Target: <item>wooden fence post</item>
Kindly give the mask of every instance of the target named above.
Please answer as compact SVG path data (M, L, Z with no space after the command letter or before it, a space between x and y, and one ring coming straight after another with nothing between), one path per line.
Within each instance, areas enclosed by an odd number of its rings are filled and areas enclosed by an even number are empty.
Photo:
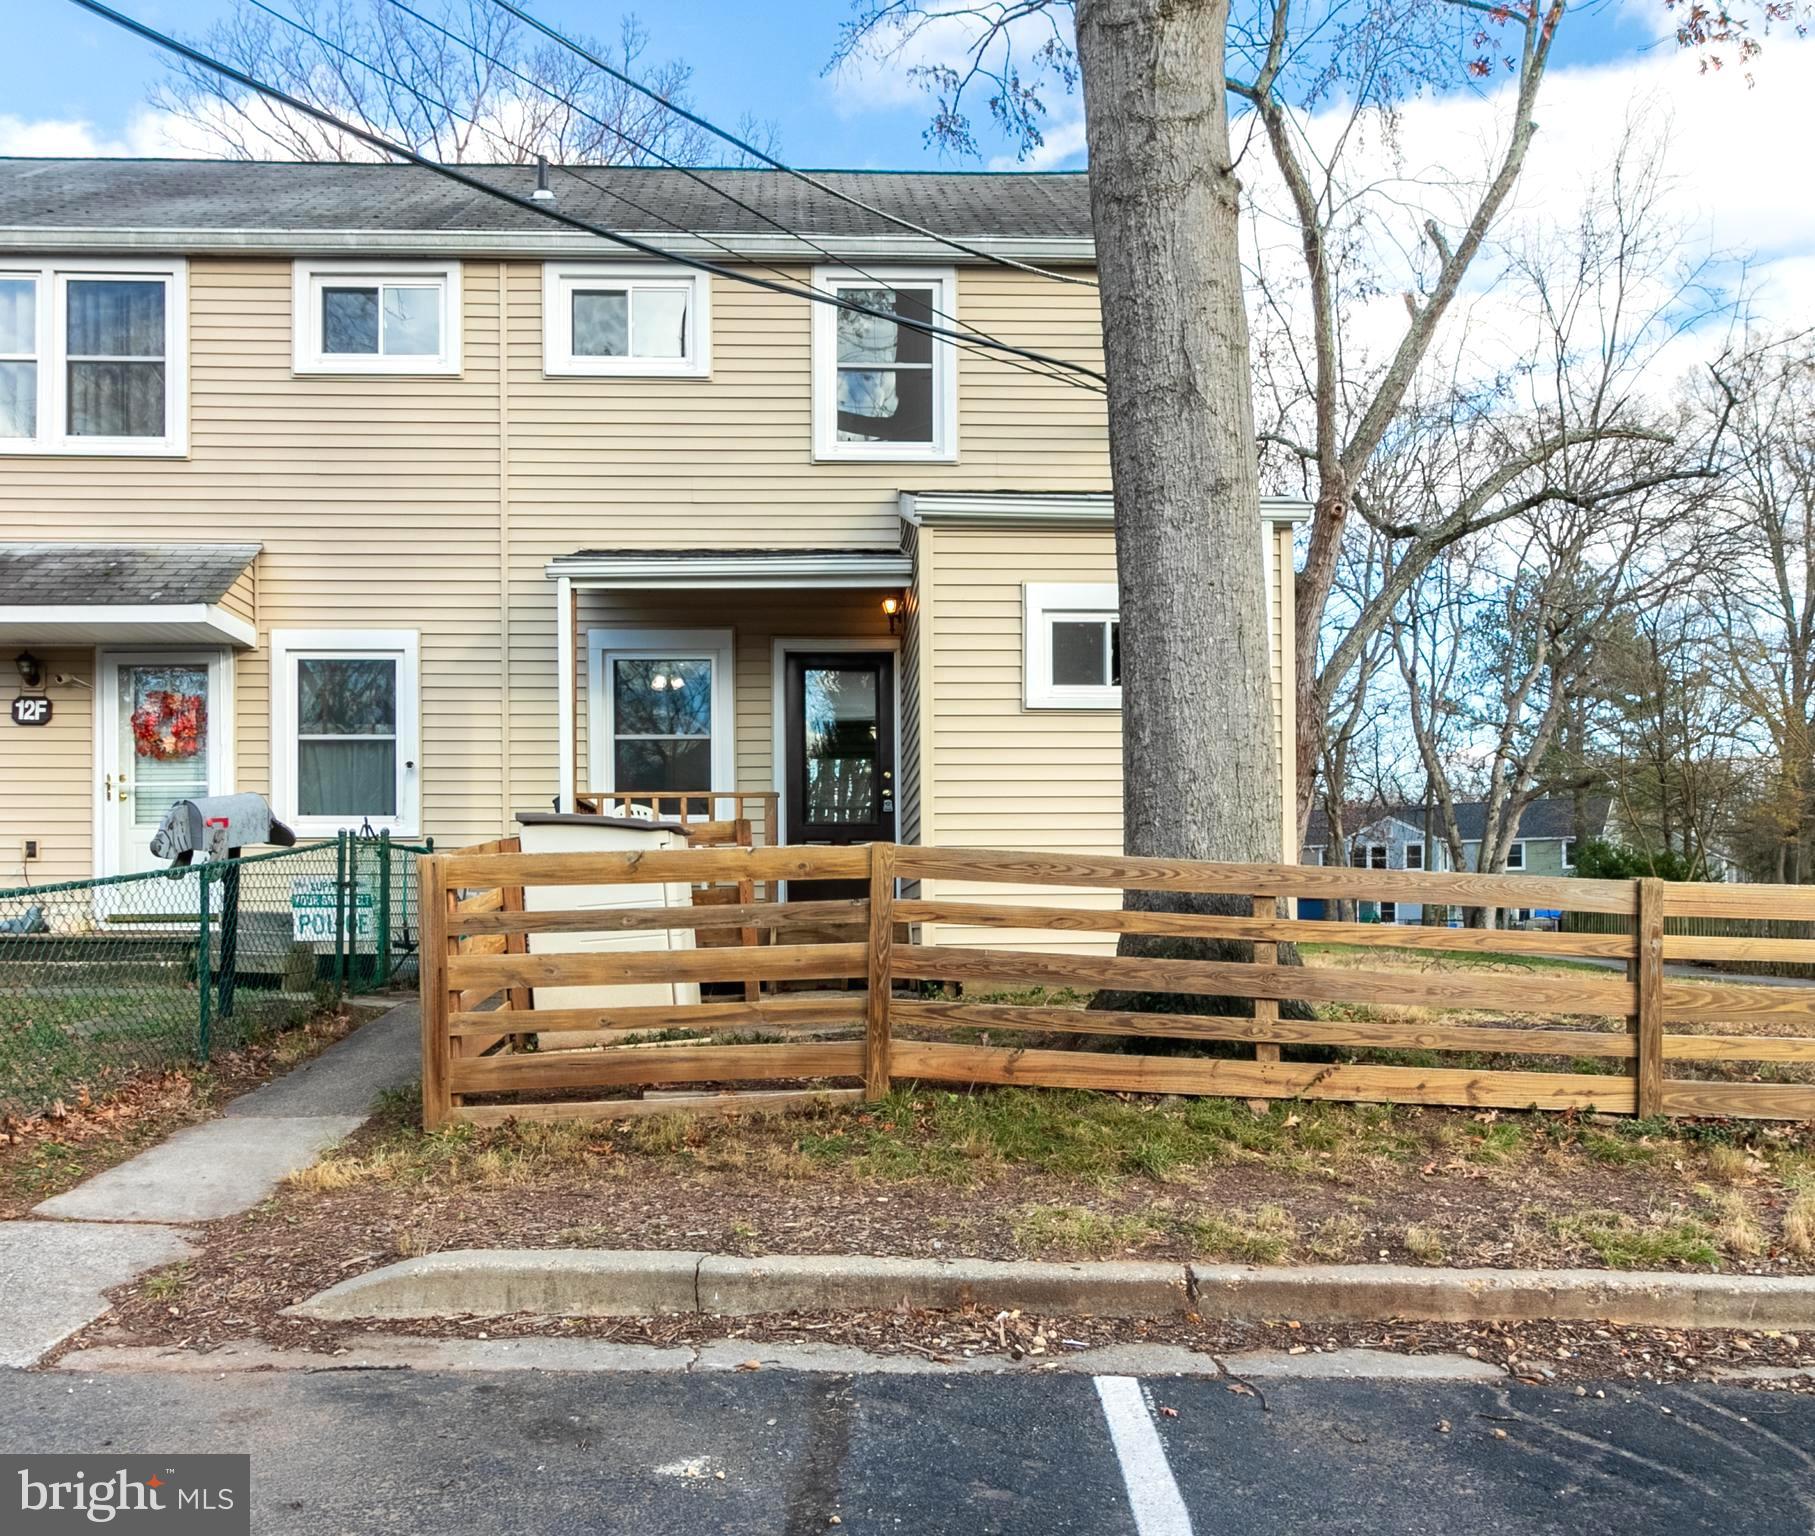
M1635 922L1637 1023L1637 1052L1635 1064L1637 1113L1642 1118L1661 1113L1663 1079L1662 1056L1663 1032L1662 1004L1664 932L1664 881L1654 878L1638 879L1637 917Z
M1279 1016L1279 1003L1271 999L1256 999L1252 1005L1256 1025L1277 1023ZM1277 942L1256 942L1252 945L1252 962L1258 965L1276 965L1278 960ZM1272 919L1278 916L1277 898L1256 896L1252 901L1251 912L1256 918ZM1279 1044L1257 1042L1254 1048L1255 1060L1260 1063L1278 1063L1282 1057ZM1264 1099L1249 1100L1250 1111L1264 1115L1269 1107Z
M890 995L892 991L896 849L893 843L870 844L870 901L866 973L865 1098L877 1102L888 1094L891 1078L891 1036Z
M422 1066L422 1109L424 1129L433 1130L443 1122L452 1106L449 1091L449 1045L448 940L447 936L448 894L445 882L444 856L430 855L419 859L419 904L422 937L419 966Z

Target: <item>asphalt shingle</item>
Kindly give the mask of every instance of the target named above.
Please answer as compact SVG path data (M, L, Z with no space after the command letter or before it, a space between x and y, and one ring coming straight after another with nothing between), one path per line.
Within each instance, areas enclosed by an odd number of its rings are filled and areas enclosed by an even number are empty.
M190 231L562 232L562 225L409 164L0 158L0 228ZM550 184L563 211L628 233L775 234L777 229L713 191L723 188L790 231L815 236L854 236L901 233L897 226L774 170L703 169L707 187L664 167L554 167ZM958 237L1078 238L1091 235L1087 180L1082 174L827 171L813 174L838 189L915 223ZM468 171L524 197L534 190L536 169L526 166L465 166Z
M0 543L0 603L10 606L159 604L177 605L214 603L224 594L260 551L259 544L107 544L64 542Z

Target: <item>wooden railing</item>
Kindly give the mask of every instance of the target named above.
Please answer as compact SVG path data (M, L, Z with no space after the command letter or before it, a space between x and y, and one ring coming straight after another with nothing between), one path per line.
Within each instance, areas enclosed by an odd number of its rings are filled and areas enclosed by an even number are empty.
M584 814L606 814L618 807L629 806L650 809L659 820L672 821L694 832L704 823L717 824L718 834L711 831L689 838L695 845L741 841L746 845L771 847L779 845L779 794L772 791L721 790L717 791L578 791L575 795L575 808ZM733 830L741 822L748 829L741 840Z
M1664 1114L1815 1118L1815 989L1665 976L1665 914L1706 912L1744 920L1815 916L1815 890L1083 857L874 844L527 856L505 848L425 858L424 1088L426 1121L620 1116L660 1109L730 1110L807 1099L881 1097L894 1079L1200 1094ZM1279 903L1293 897L1396 899L1479 909L1530 905L1623 916L1632 933L1519 932L1306 921L1282 915ZM529 913L503 893L544 884L730 883L744 889L785 879L864 882L850 899ZM528 934L544 932L759 929L784 936L807 925L863 937L747 948L529 955ZM537 1008L502 1031L498 1010L540 986L618 986L653 982L742 983L745 994L687 1004ZM1278 944L1340 944L1407 957L1621 962L1617 968L1397 969L1280 963ZM999 1000L999 993L1028 987L1239 1000L1221 1011L1161 1013ZM1253 1047L1254 1060L1054 1048L1093 1035L1234 1042ZM1123 933L1221 941L1232 959L1152 958L1110 952ZM938 929L1068 935L1067 951L924 942ZM582 1030L614 1042L586 1051L522 1051L522 1040ZM681 1100L599 1099L598 1092L681 1084L712 1089ZM1746 1078L1677 1076L1693 1063L1758 1063ZM1732 937L1713 959L1755 957L1756 946L1802 942ZM1454 1066L1404 1066L1391 1053L1466 1053ZM636 1043L637 1034L689 1030L693 1043ZM1308 1045L1338 1060L1283 1060L1284 1052ZM757 1031L773 1042L723 1043L725 1031ZM1076 935L1100 936L1100 953L1077 949ZM1130 910L1109 906L1125 892L1141 892ZM1073 905L1040 899L1062 887Z

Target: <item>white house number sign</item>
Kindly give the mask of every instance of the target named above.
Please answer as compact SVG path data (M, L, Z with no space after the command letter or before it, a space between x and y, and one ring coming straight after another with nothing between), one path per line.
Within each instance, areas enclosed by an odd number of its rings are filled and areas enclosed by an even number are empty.
M47 696L16 696L11 705L11 717L13 724L21 726L44 726L52 719L52 701Z

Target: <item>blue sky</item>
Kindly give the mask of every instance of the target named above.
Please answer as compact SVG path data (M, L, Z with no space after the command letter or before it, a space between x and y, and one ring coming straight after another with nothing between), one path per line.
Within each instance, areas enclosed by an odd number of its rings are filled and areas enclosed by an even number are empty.
M921 142L926 116L923 103L897 81L835 81L821 76L842 20L851 13L846 0L672 0L631 8L652 34L652 56L685 58L695 69L696 103L714 119L733 125L745 110L778 125L784 156L805 166L907 167L951 163ZM61 0L7 0L5 10L26 23L13 29L0 69L0 124L85 124L95 147L124 146L163 67L150 46ZM1561 65L1590 65L1640 57L1654 38L1664 0L1622 0L1571 17L1557 61ZM220 0L114 0L119 7L164 30L199 32L230 7ZM558 27L610 35L625 8L592 0L542 0L537 12ZM1056 127L1075 115L1071 103L1054 102ZM12 144L0 130L0 149L19 149L14 127ZM1078 156L1058 154L1055 164L1076 164Z

